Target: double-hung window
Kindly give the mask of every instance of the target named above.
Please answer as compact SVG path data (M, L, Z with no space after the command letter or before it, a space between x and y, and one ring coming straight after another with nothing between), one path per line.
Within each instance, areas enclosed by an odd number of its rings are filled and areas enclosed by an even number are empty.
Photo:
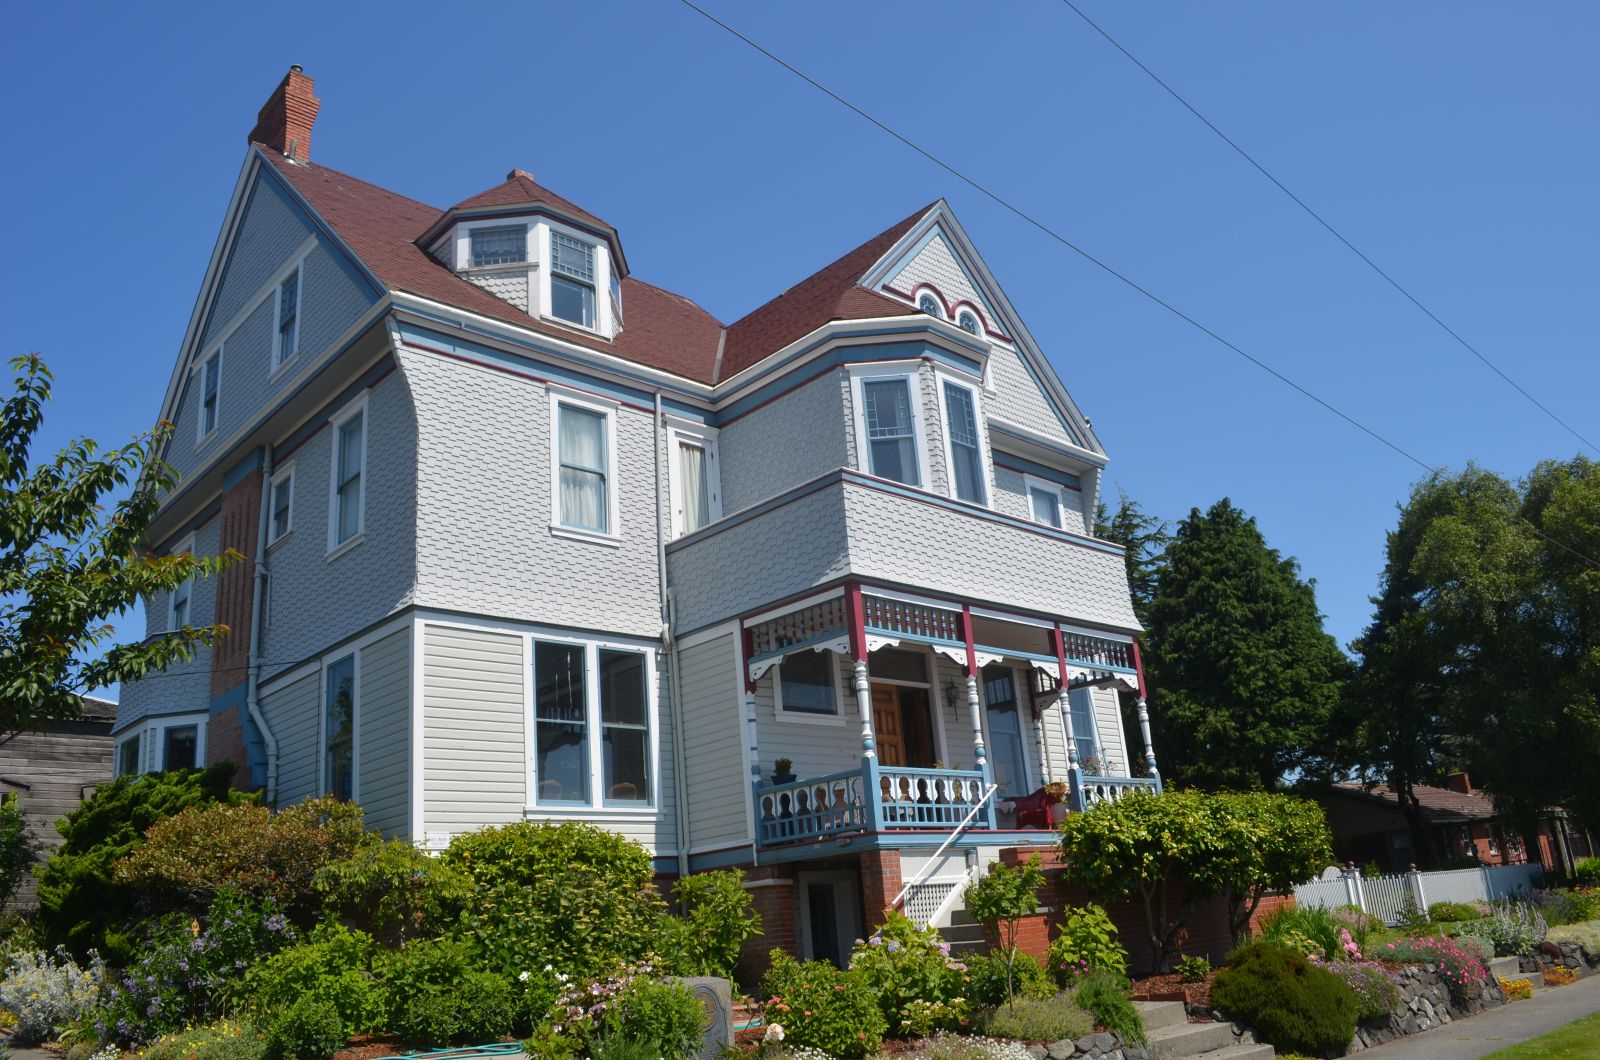
M595 328L596 249L594 245L553 230L550 237L551 251L550 283L551 287L551 312L555 317L588 328Z
M192 576L174 587L170 596L169 628L174 630L182 628L192 622L192 594L194 582ZM192 552L194 541L191 537L173 551L175 555L179 555Z
M275 340L273 368L283 365L298 353L299 323L299 308L301 288L301 269L298 265L279 285L278 294L277 331Z
M721 516L715 434L709 431L704 433L674 428L670 431L671 473L672 530L674 538L695 532Z
M896 376L887 378L864 378L861 387L868 470L874 475L914 486L921 486L912 385L914 376Z
M189 769L196 768L198 755L198 725L193 725L167 726L163 732L163 770Z
M203 441L218 427L220 415L220 376L222 351L219 347L204 361L200 373L200 406L198 420L198 438Z
M649 686L651 671L647 652L587 644L537 640L533 641L534 718L534 778L537 804L550 806L617 807L649 807L653 797L653 751Z
M615 535L615 485L612 466L615 452L613 443L614 409L557 397L552 401L555 421L555 525L578 531L606 535Z
M286 536L292 529L294 478L294 470L292 466L279 470L272 479L270 495L270 511L269 544L274 543Z
M1094 715L1092 689L1082 688L1069 692L1068 704L1078 765L1092 775L1104 775L1106 768L1097 735L1097 727Z
M366 453L365 420L366 405L362 400L334 418L330 535L330 551L356 538L364 530L364 509Z
M943 385L945 421L950 457L952 486L958 499L981 505L987 504L987 493L982 444L979 432L976 400L971 388L946 380Z
M329 664L326 669L323 729L323 791L341 800L349 801L355 798L355 736L357 704L355 655L349 655Z
M523 263L527 262L527 227L522 225L473 228L470 233L470 265L474 268Z

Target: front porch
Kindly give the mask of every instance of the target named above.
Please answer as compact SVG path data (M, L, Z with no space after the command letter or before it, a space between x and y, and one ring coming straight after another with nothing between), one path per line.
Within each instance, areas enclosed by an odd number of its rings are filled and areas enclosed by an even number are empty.
M1049 844L1058 815L1160 786L1142 694L1139 700L1142 774L1137 777L1113 690L1142 688L1137 647L1132 636L849 582L842 587L743 618L744 711L749 738L756 843L763 862L817 856L820 848ZM799 775L766 774L761 765L792 757ZM850 705L861 722L858 736L851 731Z

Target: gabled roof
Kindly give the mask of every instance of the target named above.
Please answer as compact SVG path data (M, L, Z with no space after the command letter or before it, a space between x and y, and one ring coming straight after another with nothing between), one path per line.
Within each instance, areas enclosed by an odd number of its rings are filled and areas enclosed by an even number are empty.
M606 229L612 229L609 224L563 197L536 183L528 172L515 168L508 175L506 180L456 204L451 210L458 211L505 206L545 205L557 211Z
M625 328L612 341L536 318L455 274L423 251L414 241L444 216L444 211L317 164L294 162L266 148L258 152L281 174L387 288L416 295L709 384L722 331L721 323L690 300L629 277L622 281Z
M915 312L907 305L859 285L858 281L937 203L930 203L805 279L729 326L717 382L728 378L832 320L901 316Z
M1480 793L1468 794L1445 788L1426 785L1413 785L1412 789L1424 816L1431 819L1446 821L1469 820L1488 820L1496 817L1497 813L1492 798ZM1394 808L1400 808L1400 794L1386 783L1369 786L1353 782L1332 784L1333 793L1382 803Z

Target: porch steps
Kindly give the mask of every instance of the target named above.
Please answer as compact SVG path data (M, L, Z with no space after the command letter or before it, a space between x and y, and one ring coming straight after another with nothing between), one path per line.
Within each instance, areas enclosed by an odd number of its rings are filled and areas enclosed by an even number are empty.
M1510 980L1524 979L1528 980L1535 994L1544 989L1542 972L1521 972L1519 965L1519 958L1512 956L1492 959L1488 961L1488 969L1491 975Z
M953 953L965 953L974 954L986 952L988 943L982 927L963 906L950 911L950 926L939 928L940 937L949 944Z
M1203 1023L1188 1023L1187 1010L1182 1002L1134 1002L1144 1020L1153 1055L1159 1060L1271 1060L1277 1055L1271 1045L1237 1043L1230 1024L1217 1022Z

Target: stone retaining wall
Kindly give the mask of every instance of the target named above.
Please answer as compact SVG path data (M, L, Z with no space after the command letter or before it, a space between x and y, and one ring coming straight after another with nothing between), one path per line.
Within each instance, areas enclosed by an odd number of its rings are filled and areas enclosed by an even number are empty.
M1551 968L1561 966L1572 969L1580 979L1600 972L1600 953L1591 953L1580 944L1573 942L1556 942L1547 940L1541 944L1533 955L1520 957L1519 965L1523 973L1538 977Z
M1492 976L1480 986L1474 996L1461 1000L1456 999L1439 973L1424 966L1407 966L1395 976L1403 998L1400 1011L1383 1020L1372 1021L1358 1025L1356 1035L1346 1053L1352 1053L1408 1035L1418 1033L1505 1004L1506 999L1497 981Z

